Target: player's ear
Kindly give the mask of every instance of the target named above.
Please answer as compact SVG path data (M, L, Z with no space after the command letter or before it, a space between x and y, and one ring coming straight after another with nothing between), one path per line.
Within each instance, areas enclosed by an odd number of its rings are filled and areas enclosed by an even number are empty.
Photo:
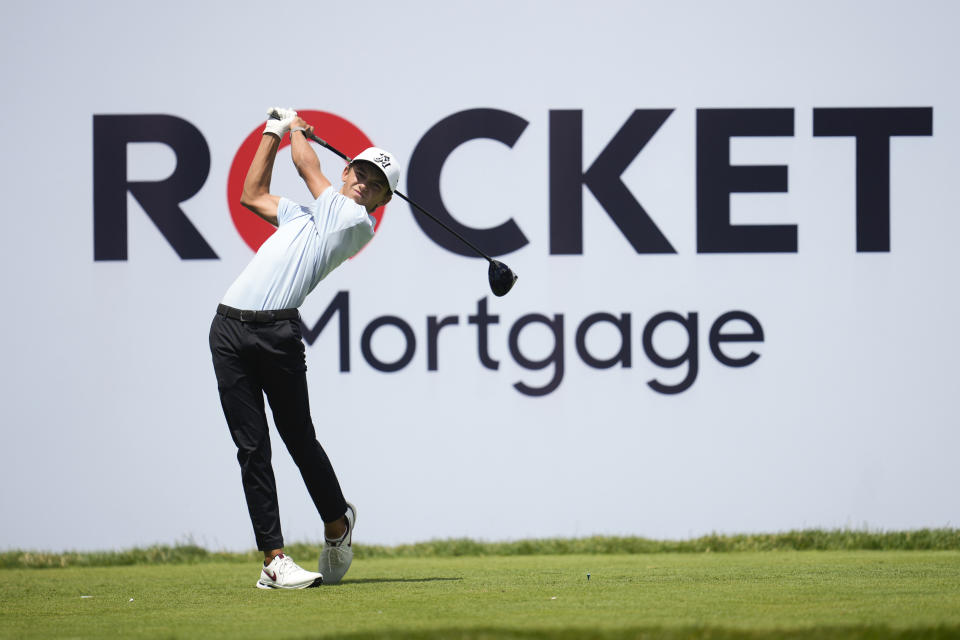
M388 191L388 192L385 198L380 204L379 206L383 206L387 204L391 201L393 193Z
M341 181L346 181L349 172L350 166L349 164L344 167L341 178Z

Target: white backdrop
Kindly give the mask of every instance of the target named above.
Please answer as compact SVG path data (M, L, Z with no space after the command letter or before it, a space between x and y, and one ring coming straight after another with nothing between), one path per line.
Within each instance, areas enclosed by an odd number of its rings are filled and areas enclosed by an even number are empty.
M487 539L614 534L680 538L712 532L765 532L804 527L914 528L957 525L960 434L951 394L957 390L958 166L960 95L950 73L960 60L954 28L960 13L953 2L830 2L599 2L367 3L368 16L343 3L310 3L272 11L262 3L35 2L0 8L0 73L6 146L0 165L6 200L1 259L4 277L0 429L7 449L0 470L0 548L97 549L192 540L212 548L253 548L233 446L220 410L206 335L218 299L253 254L234 227L227 207L227 174L240 145L272 104L337 113L407 163L424 133L445 117L476 107L508 111L530 122L513 147L478 138L455 149L444 167L440 184L446 206L464 225L489 228L513 218L530 243L502 258L521 278L507 298L489 294L484 261L451 253L431 241L399 199L389 205L375 241L318 287L301 310L312 327L339 291L349 291L351 370L339 372L336 318L307 350L314 421L349 499L359 505L358 543L391 543L459 536ZM93 260L93 117L97 114L169 114L195 125L210 147L210 174L197 194L179 206L220 259L182 260L132 196L128 196L128 260ZM566 108L583 112L583 167L589 166L636 108L674 110L622 176L624 182L677 253L637 254L590 191L583 188L583 254L550 255L549 112ZM794 135L732 140L731 164L787 165L788 192L731 196L733 224L797 225L796 253L697 253L696 110L718 108L792 108ZM932 136L897 136L890 140L890 252L857 253L855 239L855 140L813 136L813 109L827 107L925 107L933 110ZM659 368L645 353L641 336L648 320L663 311L699 315L699 374L690 389L672 396L655 392L647 381L677 384L688 370ZM513 384L543 387L555 371L524 369L509 352L510 328L526 314L564 317L564 373L558 389L539 398L522 394ZM630 314L632 367L591 368L578 356L574 333L585 317L595 313ZM378 372L361 355L360 335L373 319L388 315L400 317L413 328L417 345L411 363L396 373ZM274 453L287 541L320 539L322 526L279 438ZM707 344L712 322L731 309L749 312L763 327L764 341L722 347L733 358L759 353L756 363L736 369L718 363ZM127 179L158 182L174 171L177 156L163 143L130 143ZM477 327L467 322L482 298L500 323L489 327L490 370L479 362ZM545 324L523 329L518 346L527 359L546 358L555 344ZM458 316L439 336L438 371L427 371L427 316ZM600 359L617 353L621 338L608 323L588 333L587 348ZM387 326L374 334L373 351L383 361L397 360L405 349L400 332ZM675 358L687 345L678 323L666 323L654 335L657 352ZM277 162L273 190L304 199L286 149ZM321 148L320 159L335 177L343 164Z

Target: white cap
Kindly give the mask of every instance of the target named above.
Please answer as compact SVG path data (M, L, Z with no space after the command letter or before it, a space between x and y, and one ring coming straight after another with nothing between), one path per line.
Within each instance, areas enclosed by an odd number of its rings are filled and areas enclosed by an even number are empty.
M400 178L400 167L393 154L377 147L369 147L353 158L352 162L361 161L367 161L377 166L384 175L387 180L391 192L395 191Z

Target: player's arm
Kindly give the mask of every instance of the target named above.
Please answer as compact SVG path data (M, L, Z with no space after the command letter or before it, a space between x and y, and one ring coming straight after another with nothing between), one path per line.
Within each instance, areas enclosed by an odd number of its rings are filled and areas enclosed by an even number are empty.
M314 128L298 117L291 123L291 157L298 172L314 198L318 197L331 183L324 175L321 170L321 166L316 152L307 140L305 133L312 133Z
M270 194L270 187L274 162L281 141L296 117L296 112L289 109L270 108L269 112L273 115L267 122L257 151L245 177L240 203L273 225L278 227L278 208L280 197Z
M280 142L279 138L266 132L262 137L259 147L245 177L241 199L241 204L274 226L278 225L277 213L280 197L269 193L274 161Z

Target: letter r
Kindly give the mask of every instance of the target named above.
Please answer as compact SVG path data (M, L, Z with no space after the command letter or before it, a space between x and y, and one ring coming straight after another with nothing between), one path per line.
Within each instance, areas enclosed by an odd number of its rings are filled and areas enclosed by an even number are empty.
M127 230L127 191L135 197L153 223L182 259L218 259L217 255L182 211L179 204L198 192L208 176L210 165L210 152L204 137L195 126L183 119L169 115L120 114L122 115L93 115L94 229L94 260L127 260L128 239ZM174 172L164 180L152 182L127 180L127 145L131 142L161 142L173 150L177 162Z

